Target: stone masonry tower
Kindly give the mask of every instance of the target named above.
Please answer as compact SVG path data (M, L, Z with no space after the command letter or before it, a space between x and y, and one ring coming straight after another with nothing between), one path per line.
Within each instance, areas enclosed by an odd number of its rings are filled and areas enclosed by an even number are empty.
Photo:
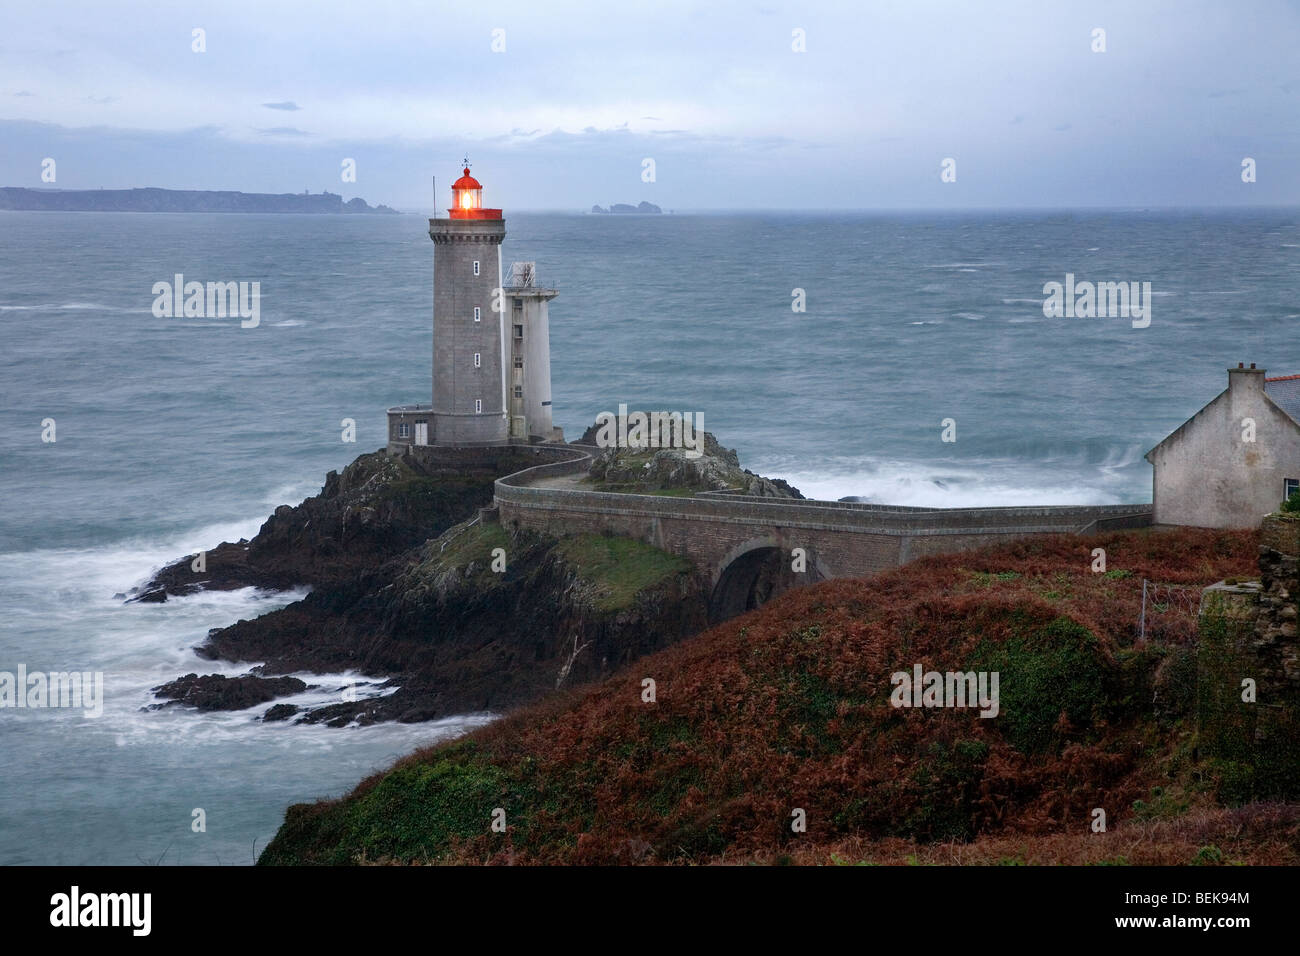
M501 210L482 208L482 187L465 166L463 176L454 183L448 217L429 219L429 234L434 243L434 283L432 403L394 406L388 409L388 453L398 455L423 446L468 446L510 443L563 442L562 431L553 425L550 374L548 303L558 292L538 281L534 262L515 262L503 284L501 246L506 232Z
M507 397L505 310L498 291L502 285L501 246L506 230L501 210L482 208L482 187L465 166L463 175L451 187L453 204L446 219L430 219L429 234L434 243L433 390L430 442L441 445L506 442L510 433Z

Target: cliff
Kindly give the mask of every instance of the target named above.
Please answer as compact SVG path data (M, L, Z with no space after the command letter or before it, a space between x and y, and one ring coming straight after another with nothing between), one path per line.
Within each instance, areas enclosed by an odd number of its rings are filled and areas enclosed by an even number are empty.
M38 189L19 187L2 187L0 191L0 210L107 212L188 212L353 214L397 214L396 210L383 205L372 208L360 197L345 202L341 196L326 192L318 194L266 194L229 191L177 190L154 188L82 190Z
M1255 560L1256 534L1187 530L1101 534L1087 545L1106 548L1110 571L1093 574L1078 538L1037 539L979 552L928 558L871 579L831 581L790 592L760 608L625 668L597 687L530 706L456 741L414 753L343 798L293 806L259 863L978 863L1171 864L1300 862L1300 807L1295 793L1264 803L1244 802L1217 766L1196 755L1195 609L1157 608L1166 640L1135 641L1144 578L1194 587L1249 572ZM1000 713L988 720L969 709L902 709L891 706L891 674L917 665L936 670L997 671L1001 676ZM490 828L497 808L505 813L505 833ZM1093 832L1098 808L1106 813L1105 830Z

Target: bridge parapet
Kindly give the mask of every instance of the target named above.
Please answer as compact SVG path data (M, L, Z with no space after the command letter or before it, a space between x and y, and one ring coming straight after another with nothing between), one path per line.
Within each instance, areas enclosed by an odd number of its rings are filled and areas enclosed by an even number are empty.
M968 550L1018 537L1063 533L1084 533L1150 525L1152 508L1149 504L972 508L953 509L771 498L731 493L704 493L691 497L595 491L577 487L536 487L545 479L585 473L598 449L569 445L553 451L566 457L498 479L494 488L502 524L554 534L607 533L631 536L691 560L721 593L745 595L747 586L726 578L737 566L758 578L771 579L777 562L788 567L793 549L804 549L810 572L794 583L808 583L822 578L870 575L925 555ZM765 554L766 571L756 559L756 552ZM732 611L742 599L727 599Z

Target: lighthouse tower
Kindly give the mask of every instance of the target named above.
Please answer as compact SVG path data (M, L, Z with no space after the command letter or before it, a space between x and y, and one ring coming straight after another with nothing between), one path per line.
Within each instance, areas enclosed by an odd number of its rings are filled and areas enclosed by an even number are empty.
M482 185L474 178L467 163L452 187L452 204L447 217L429 219L429 234L434 244L434 281L432 403L389 408L389 453L402 454L412 446L503 444L509 442L564 441L552 424L550 380L548 302L558 293L538 282L534 263L514 263L503 283L501 246L506 233L501 210L482 207Z
M503 442L510 436L507 411L505 315L499 291L502 285L501 245L506 233L501 210L482 208L482 187L467 167L452 187L452 204L446 219L430 219L428 232L434 244L434 297L432 442L439 445Z

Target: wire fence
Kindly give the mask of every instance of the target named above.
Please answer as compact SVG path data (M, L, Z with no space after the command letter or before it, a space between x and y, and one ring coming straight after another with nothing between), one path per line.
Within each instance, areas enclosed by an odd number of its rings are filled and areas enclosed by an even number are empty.
M1168 643L1186 643L1195 639L1205 591L1202 587L1159 583L1144 578L1139 626L1139 641L1156 640Z

